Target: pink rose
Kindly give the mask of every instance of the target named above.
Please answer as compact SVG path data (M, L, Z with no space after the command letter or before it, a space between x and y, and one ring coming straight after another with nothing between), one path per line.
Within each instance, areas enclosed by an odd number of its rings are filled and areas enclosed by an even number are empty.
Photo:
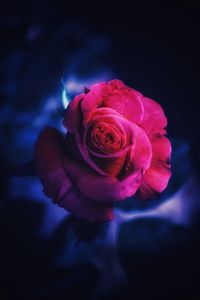
M39 176L44 187L44 193L55 201L59 206L63 207L81 218L92 221L113 220L113 202L124 200L137 192L142 199L151 198L166 188L171 175L170 166L171 144L165 136L167 120L160 105L154 101L145 97L139 92L126 86L122 81L114 80L108 82L95 84L83 94L76 96L66 109L63 124L68 130L65 136L55 129L49 127L43 130L36 143L35 156Z

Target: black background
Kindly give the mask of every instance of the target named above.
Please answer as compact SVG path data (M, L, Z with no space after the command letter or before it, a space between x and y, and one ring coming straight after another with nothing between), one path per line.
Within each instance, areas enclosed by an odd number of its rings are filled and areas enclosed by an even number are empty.
M190 155L193 169L198 177L200 164L199 119L199 71L200 67L199 24L200 20L198 4L194 2L155 3L126 5L122 2L120 6L115 3L111 4L100 2L96 6L63 4L51 1L21 1L11 2L7 1L0 6L0 92L1 108L8 102L12 104L16 113L25 109L32 109L50 91L55 92L64 73L66 64L62 63L62 58L82 46L83 39L66 38L63 29L67 25L88 28L82 36L87 41L89 35L103 36L109 46L107 51L99 58L98 65L102 63L110 68L116 77L162 104L168 118L168 132L170 137L186 140L191 144ZM7 200L7 192L9 188L9 179L12 174L12 164L5 159L5 153L1 149L1 185L2 203L0 225L2 255L0 272L1 276L0 284L4 295L1 299L8 297L15 299L52 299L74 299L81 293L80 299L88 299L98 276L97 271L86 264L69 269L53 269L49 263L57 250L63 247L62 235L68 228L68 221L64 223L53 240L38 240L33 233L39 226L43 208L36 205L29 206L24 198L14 205ZM132 256L127 256L119 246L119 256L128 275L129 285L116 296L140 299L158 296L178 299L186 295L186 299L197 299L200 295L199 287L200 273L199 213L189 229L169 224L162 220L137 221L132 228L124 229L126 234L137 236L144 225L148 233L152 237L152 241L138 248L133 246ZM13 81L19 81L19 88L10 95L5 87L13 74L14 64L7 58L15 51L22 51L24 59L22 66ZM62 281L65 277L65 288L57 286L50 295L33 293L35 286L51 288L55 283ZM41 27L43 32L33 44L27 42L27 32L31 26ZM59 33L59 43L51 39L55 32ZM79 287L74 286L73 277L78 277ZM55 54L49 54L54 46ZM5 125L4 132L10 132ZM157 243L157 235L159 235L159 247ZM38 219L32 218L35 213ZM161 235L159 229L164 228ZM125 248L131 246L125 243ZM24 240L27 244L24 248Z

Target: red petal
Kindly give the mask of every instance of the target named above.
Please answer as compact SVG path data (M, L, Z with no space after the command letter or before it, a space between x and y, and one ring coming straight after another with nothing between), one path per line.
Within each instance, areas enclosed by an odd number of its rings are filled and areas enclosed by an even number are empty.
M40 135L37 141L35 151L35 158L39 176L42 182L44 187L44 191L47 196L53 198L56 203L60 206L65 208L79 217L91 221L104 221L113 219L113 214L111 204L103 203L99 203L89 198L83 194L79 191L71 180L63 166L63 138L61 134L55 129L51 128L45 128Z
M141 181L142 176L140 171L133 173L125 178L121 180L114 177L108 176L102 176L85 164L75 163L77 162L73 161L66 157L64 165L66 171L69 175L72 180L76 185L80 191L89 197L97 201L110 201L110 202L123 200L128 197L134 194L138 188Z
M84 120L88 120L90 117L91 113L102 105L104 95L105 83L98 83L93 85L92 85L88 93L84 95L84 98L81 104L81 110L83 114Z
M134 134L134 147L132 153L132 158L130 162L131 163L133 163L134 167L137 169L145 170L149 168L151 162L152 156L152 146L148 137L144 131L144 130L135 124L131 124Z
M171 144L168 138L164 136L160 137L161 138L155 137L151 138L152 148L153 155L152 160L152 164L155 165L159 164L166 165L167 169L168 168L170 167L169 162L170 162L172 147L171 149Z
M128 87L122 82L118 80L113 80L106 83L101 83L95 84L91 87L89 92L85 95L81 105L82 112L86 123L90 117L91 113L95 110L100 107L109 107L115 109L115 111L131 121L136 123L140 123L143 117L143 110L142 95L135 90Z
M84 132L81 136L78 131L76 134L76 141L79 148L80 152L84 158L85 161L96 171L100 174L106 176L108 175L115 176L120 172L124 161L125 161L127 149L131 144L132 130L131 125L133 124L124 118L114 110L110 108L103 108L98 108L95 112L91 114L92 118L92 122L98 119L105 122L109 125L111 123L117 126L125 136L128 141L128 146L123 149L118 151L115 153L104 154L100 154L90 151L87 145L87 130L89 125L87 124ZM100 157L103 157L102 162Z
M105 93L103 102L103 106L109 107L114 109L123 116L129 120L135 123L140 123L143 117L143 111L142 94L135 90L126 86L122 81L117 80L113 80L109 82L108 81L106 88L107 88Z
M103 159L99 157L95 156L91 154L90 154L92 158L96 164L98 166L107 174L110 176L114 176L112 177L118 176L122 169L126 160L127 152L124 153L124 154L119 157L110 157L106 158L104 157Z
M143 120L140 126L144 129L146 133L150 136L154 134L160 134L162 135L166 133L166 131L162 128L165 128L167 125L167 120L163 110L159 104L153 100L145 97L142 98L142 99L144 107L144 113Z
M152 147L153 155L151 165L149 169L146 172L144 176L143 180L139 189L140 194L142 198L150 198L154 197L157 193L161 193L167 186L169 180L171 176L170 165L169 163L171 154L171 145L168 139L164 136L160 138L153 138L152 141Z

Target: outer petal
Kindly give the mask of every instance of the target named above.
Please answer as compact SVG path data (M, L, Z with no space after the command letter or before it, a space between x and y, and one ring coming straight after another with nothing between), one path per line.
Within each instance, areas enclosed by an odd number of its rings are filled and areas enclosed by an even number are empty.
M169 163L171 154L171 145L168 139L164 136L160 138L155 137L151 140L152 144L152 148L153 154L151 165L149 169L146 172L144 176L143 180L139 189L139 192L142 198L150 198L154 197L157 193L161 193L167 186L169 180L171 176L170 165Z
M93 112L93 111L102 106L103 102L103 98L105 97L105 91L106 83L98 83L93 85L92 85L88 93L84 95L84 98L81 104L81 109L83 116L84 120L89 120L91 115Z
M142 175L140 170L131 174L131 175L121 180L114 177L110 177L102 176L85 164L76 163L76 162L72 160L65 156L64 166L66 171L69 175L71 179L76 185L80 191L89 197L97 201L107 201L111 202L123 200L128 197L133 195L137 190L140 184L142 179Z
M118 80L113 80L108 82L106 88L106 93L103 102L103 106L109 107L114 109L119 113L129 120L133 122L138 124L142 121L143 115L144 110L142 100L142 94L135 90L126 86L122 81Z
M88 122L92 112L98 108L103 107L109 107L114 109L120 114L131 121L136 123L140 123L143 117L143 113L144 111L142 99L142 94L137 91L126 86L122 81L117 80L113 80L106 83L100 83L92 85L89 91L84 95L83 100L81 104L81 110L85 121ZM71 110L71 107L75 108L76 104L69 106L69 110ZM76 100L74 99L72 102Z
M80 109L80 103L83 98L84 94L79 94L81 95L77 95L69 104L65 112L64 120L63 121L63 125L67 128L69 132L75 132L77 129L82 119Z
M167 125L167 121L166 117L162 108L158 103L151 99L144 97L143 96L142 100L144 108L144 113L143 120L140 126L144 129L146 133L150 136L154 134L164 135L166 132L163 128L165 128Z
M130 163L132 163L136 169L140 169L143 171L144 171L149 168L151 162L152 156L152 146L148 137L144 131L144 130L135 124L131 124L132 129L134 133L134 147L131 154L131 158Z
M79 124L82 120L82 114L86 123L90 117L92 112L98 108L103 107L109 107L114 109L120 114L131 121L139 124L142 120L144 111L142 99L142 94L137 91L126 86L122 81L117 80L113 80L106 83L104 82L92 85L90 89L86 94L82 94L75 97L73 101L71 101L66 110L64 119L63 124L70 132L74 132L78 129Z
M63 165L63 138L61 134L55 129L51 128L47 128L42 131L39 137L36 144L35 152L35 156L39 177L40 177L44 187L44 191L47 196L52 198L57 204L65 208L79 217L91 221L104 221L113 219L113 214L111 204L101 203L96 202L83 194L78 190L72 181L69 177Z

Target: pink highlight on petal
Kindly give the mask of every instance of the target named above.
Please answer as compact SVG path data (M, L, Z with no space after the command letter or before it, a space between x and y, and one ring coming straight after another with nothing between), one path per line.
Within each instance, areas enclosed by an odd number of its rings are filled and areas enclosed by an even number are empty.
M171 171L168 169L164 168L160 166L150 167L147 171L144 176L144 178L141 184L140 188L139 193L142 199L148 199L153 198L157 194L162 192L167 187L169 179L170 179L171 175Z
M144 113L143 120L141 124L141 126L149 136L153 135L154 134L160 134L162 135L166 133L167 132L163 129L167 126L167 119L162 108L158 103L151 99L144 97L142 98L144 109Z
M132 123L131 126L134 133L134 145L132 150L131 159L130 163L131 163L134 165L136 169L141 169L144 171L148 169L151 163L152 155L152 147L149 139L145 132L145 131L135 124Z
M163 136L159 138L155 137L151 138L152 149L153 153L152 164L157 164L159 163L164 165L168 168L170 168L170 163L172 148L171 144L169 140L166 136Z
M81 104L81 109L83 116L84 120L88 120L89 119L92 112L98 108L102 106L102 104L104 96L105 83L98 83L91 86L89 91L88 93L84 95L84 98Z
M135 123L140 124L143 118L144 110L142 99L142 94L135 90L126 86L122 81L118 80L113 80L108 82L107 81L106 89L107 87L107 92L105 95L103 102L103 106L109 107L114 109L120 114L124 117L131 121Z
M168 139L164 136L160 138L155 138L155 137L151 140L152 144L153 155L151 165L150 167L145 174L139 190L140 195L143 199L150 198L154 197L157 193L161 193L167 186L169 180L171 176L170 164L169 163L171 156L171 144Z

